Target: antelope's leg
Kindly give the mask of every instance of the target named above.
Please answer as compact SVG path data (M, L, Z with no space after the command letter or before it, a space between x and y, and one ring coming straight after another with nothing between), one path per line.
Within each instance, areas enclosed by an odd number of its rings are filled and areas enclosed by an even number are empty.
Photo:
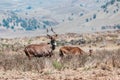
M63 55L69 53L67 50L63 49L61 49L60 52L59 56L60 55L61 57L65 56Z
M50 58L53 54L53 51L49 52L49 56Z
M25 53L29 60L31 60L31 57L29 53L27 52L29 51L24 50Z

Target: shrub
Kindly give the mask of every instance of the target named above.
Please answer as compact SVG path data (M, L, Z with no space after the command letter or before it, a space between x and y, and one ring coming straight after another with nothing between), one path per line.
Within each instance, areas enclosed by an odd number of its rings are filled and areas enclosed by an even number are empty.
M96 19L96 14L94 14L93 17L93 19Z
M63 66L60 62L54 61L53 64L54 68L58 70L60 70L64 67Z
M89 19L86 19L86 22L89 22Z

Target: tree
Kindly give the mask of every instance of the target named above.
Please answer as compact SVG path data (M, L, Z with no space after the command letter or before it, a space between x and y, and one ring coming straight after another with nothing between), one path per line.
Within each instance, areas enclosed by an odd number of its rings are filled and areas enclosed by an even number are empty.
M93 17L93 19L96 19L96 14L94 14Z
M86 22L88 22L89 21L87 17Z
M83 16L85 14L81 13L80 12L80 16Z
M43 25L43 28L46 29L46 25Z
M14 26L11 26L11 29L14 29Z
M119 29L120 29L120 25L115 26Z
M111 4L114 4L115 2L115 0L111 0Z
M102 26L102 30L105 29L106 29L105 26Z
M9 28L9 22L7 20L3 19L2 22L4 27Z

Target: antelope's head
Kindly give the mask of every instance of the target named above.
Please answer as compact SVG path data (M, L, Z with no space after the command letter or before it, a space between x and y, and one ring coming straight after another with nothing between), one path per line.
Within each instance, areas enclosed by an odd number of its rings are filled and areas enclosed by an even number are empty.
M49 30L47 28L47 35L50 40L50 43L52 47L52 50L54 50L57 44L56 41L57 36L58 36L54 30L53 29L52 27L51 30L54 34L55 35L50 35L48 34Z

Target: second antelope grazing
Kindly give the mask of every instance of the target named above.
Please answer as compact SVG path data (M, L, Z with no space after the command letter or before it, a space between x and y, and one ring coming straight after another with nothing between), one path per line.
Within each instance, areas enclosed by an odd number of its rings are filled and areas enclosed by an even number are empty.
M59 51L61 53L59 54L62 58L64 55L74 54L75 55L81 55L86 52L83 51L83 50L78 47L68 46L64 46L62 47L61 47Z
M53 50L55 50L56 44L56 39L57 35L53 30L51 27L51 31L55 33L56 34L52 36L48 34L47 35L51 41L49 42L51 43L46 43L36 44L32 44L25 47L24 51L27 56L29 59L30 60L32 56L37 57L41 57L45 56L43 57L50 56L50 58L53 54ZM47 31L48 33L48 30Z

